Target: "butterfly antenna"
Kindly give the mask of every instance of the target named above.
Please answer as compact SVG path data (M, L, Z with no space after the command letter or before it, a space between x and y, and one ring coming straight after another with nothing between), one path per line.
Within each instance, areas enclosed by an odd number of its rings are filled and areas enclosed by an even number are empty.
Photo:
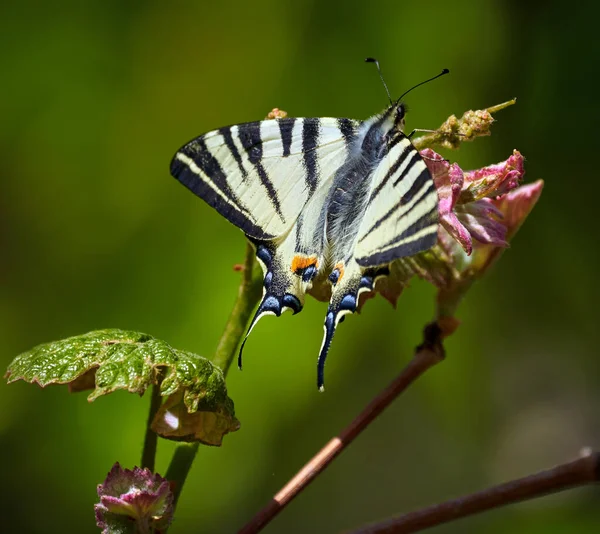
M375 64L382 82L386 91L390 104L394 104L390 93L386 83L383 77L379 63L375 58L374 58L369 57L365 59L365 62L371 63Z
M397 101L399 102L404 96L414 89L424 84L432 81L450 72L449 69L443 69L441 73L431 78L419 83L416 85L412 87L400 96Z

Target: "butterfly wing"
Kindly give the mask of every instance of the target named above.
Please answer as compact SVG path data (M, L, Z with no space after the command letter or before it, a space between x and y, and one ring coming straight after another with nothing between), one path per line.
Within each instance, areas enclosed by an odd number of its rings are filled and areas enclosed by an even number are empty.
M171 173L183 184L213 207L222 215L245 232L256 249L258 259L264 273L263 296L240 349L239 366L246 339L258 320L267 315L280 316L286 309L298 313L303 307L305 293L324 262L324 215L329 183L348 156L348 148L355 134L358 123L348 119L316 118L285 118L236 125L209 132L189 142L176 153L171 164Z
M239 352L238 365L242 365L242 352L248 336L258 321L266 315L280 316L285 311L292 310L294 314L302 311L306 292L312 287L313 281L319 274L323 274L326 261L325 256L325 206L328 194L328 187L321 187L312 197L288 233L284 237L268 241L253 241L257 251L257 258L264 272L263 297L251 322Z
M423 160L416 149L402 132L397 131L394 137L384 149L384 155L374 168L368 179L368 186L355 197L354 202L348 205L354 208L362 202L365 207L350 248L339 250L330 279L332 286L332 295L324 325L324 336L319 356L317 385L322 390L324 379L324 367L327 354L337 326L344 316L356 312L361 292L372 291L378 278L389 274L387 264L399 258L416 254L433 246L437 240L438 216L438 197L432 178Z
M249 236L259 240L271 240L285 235L292 227L306 204L330 177L332 168L344 160L348 136L352 134L355 122L347 119L283 118L236 125L209 132L189 142L176 153L171 163L171 174Z
M357 263L365 268L387 264L399 258L416 254L432 247L437 242L438 216L438 196L431 176L424 161L416 149L404 134L399 132L391 142L387 154L374 170L371 190L366 211L359 228L354 254Z

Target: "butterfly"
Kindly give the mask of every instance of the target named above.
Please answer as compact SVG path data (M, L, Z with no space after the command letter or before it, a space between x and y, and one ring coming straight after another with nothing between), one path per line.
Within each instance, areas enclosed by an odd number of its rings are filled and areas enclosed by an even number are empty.
M373 291L377 280L389 274L388 265L395 260L427 250L436 243L438 226L438 196L431 176L424 161L403 131L406 109L400 98L394 102L390 96L390 105L382 112L364 121L341 118L280 118L227 126L201 135L180 148L171 161L170 172L179 181L242 231L253 245L264 274L263 296L240 348L239 366L245 341L257 322L266 315L279 316L289 309L295 314L302 310L307 292L315 285L327 285L331 295L324 325L324 335L318 358L317 387L323 391L325 361L337 326L344 316L357 311L360 293Z

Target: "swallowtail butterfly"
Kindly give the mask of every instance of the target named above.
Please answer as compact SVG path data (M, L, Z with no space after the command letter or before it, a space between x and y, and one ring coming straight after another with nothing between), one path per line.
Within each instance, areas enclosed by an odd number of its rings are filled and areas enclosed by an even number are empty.
M280 316L286 309L296 313L302 310L306 293L315 282L331 284L331 297L324 324L324 336L318 359L317 386L323 390L325 359L337 326L343 316L356 311L360 293L373 290L378 278L387 275L389 262L427 250L436 243L438 224L438 197L432 178L422 158L403 131L406 108L399 98L381 113L363 121L341 118L284 118L246 123L221 128L197 137L182 147L172 159L170 170L173 176L244 232L255 248L257 258L264 272L263 296L240 349L239 364L245 341L258 320L266 315Z

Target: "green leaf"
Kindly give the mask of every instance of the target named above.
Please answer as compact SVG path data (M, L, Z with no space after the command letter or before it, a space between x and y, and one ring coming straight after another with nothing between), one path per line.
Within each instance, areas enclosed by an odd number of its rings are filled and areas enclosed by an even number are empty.
M143 333L114 329L106 329L40 345L20 355L9 365L6 375L9 383L20 380L38 384L43 387L50 384L68 384L71 392L94 388L87 400L92 401L100 396L122 389L142 395L149 386L160 382L160 395L170 397L159 410L153 424L153 429L165 438L189 441L199 441L212 445L221 445L223 434L239 429L239 421L235 418L233 401L228 397L223 373L219 368L206 359L192 353L175 349L165 342Z

